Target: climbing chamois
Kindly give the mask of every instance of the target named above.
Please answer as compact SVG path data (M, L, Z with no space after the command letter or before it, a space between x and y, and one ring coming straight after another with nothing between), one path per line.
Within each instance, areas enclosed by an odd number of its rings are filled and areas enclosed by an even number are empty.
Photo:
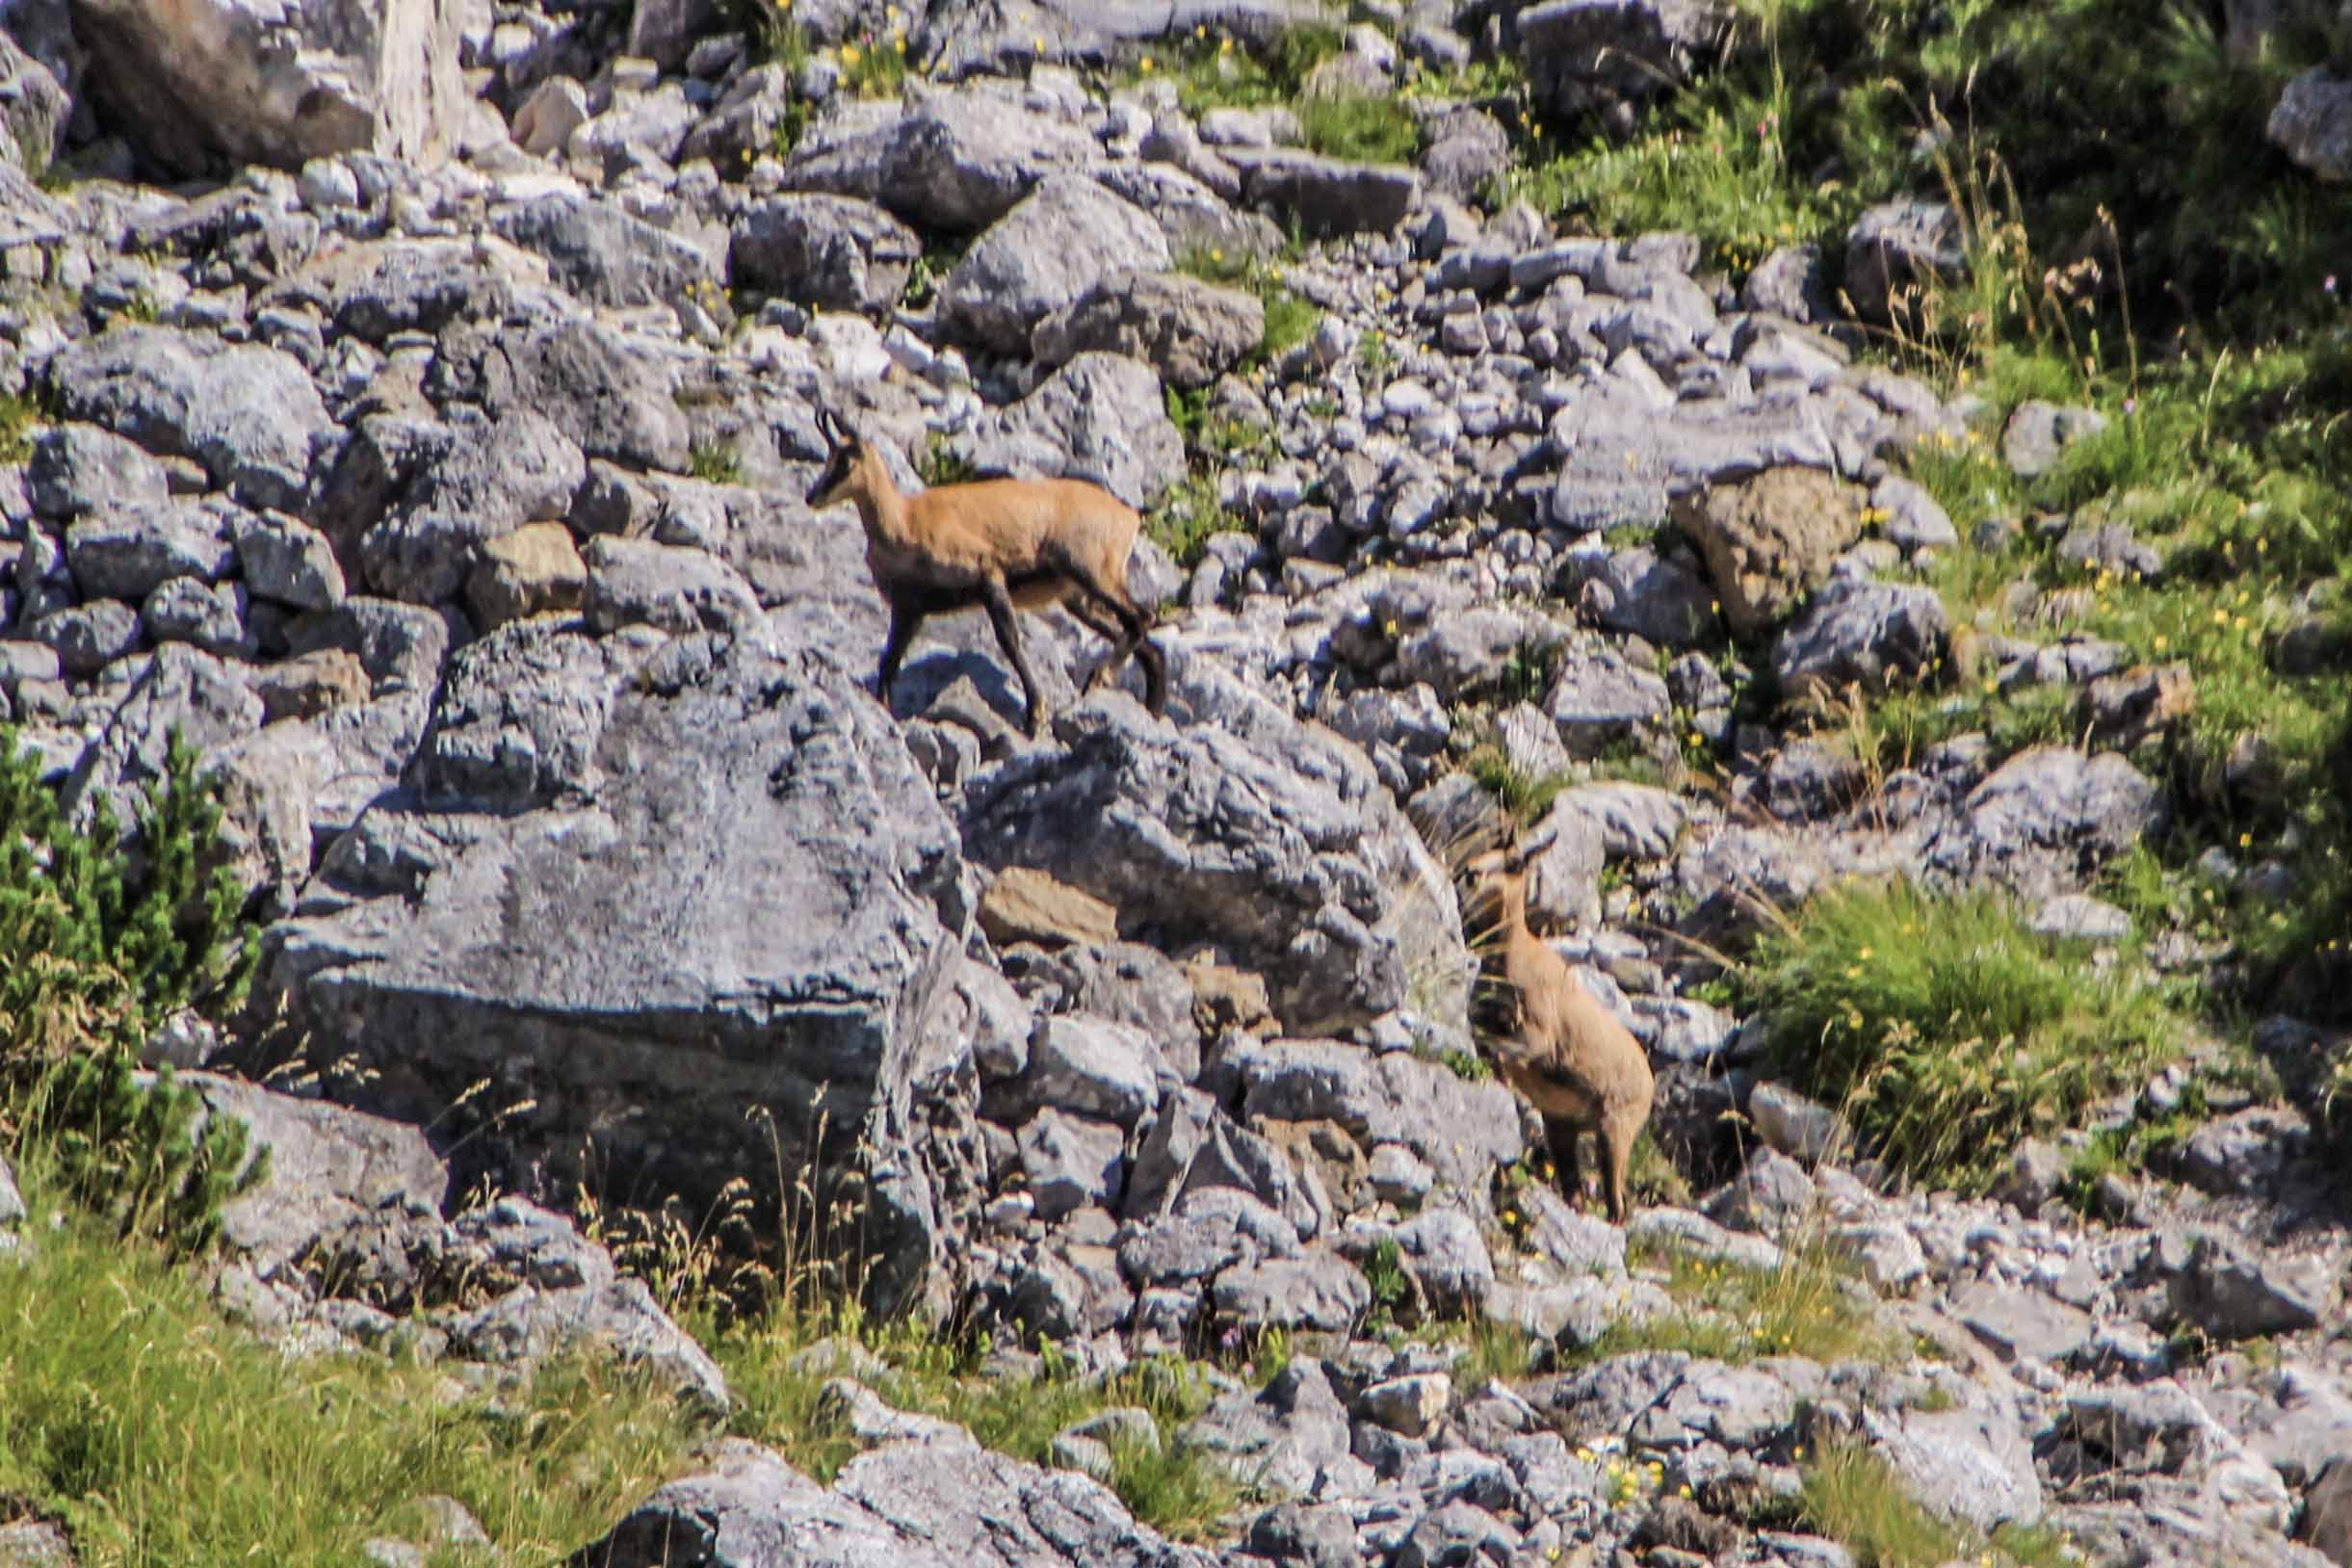
M1587 1129L1597 1134L1605 1201L1611 1223L1625 1222L1627 1168L1635 1139L1647 1120L1655 1094L1654 1077L1643 1046L1577 979L1560 955L1531 933L1527 922L1527 850L1491 850L1468 862L1482 899L1494 907L1493 946L1500 954L1503 996L1514 1021L1508 1033L1495 1037L1494 1050L1501 1076L1532 1104L1541 1116L1565 1197L1581 1207L1579 1136Z
M1112 653L1088 681L1089 692L1133 653L1144 666L1149 711L1163 712L1166 683L1164 657L1148 639L1149 623L1127 590L1127 562L1142 520L1135 510L1094 484L1066 479L991 480L935 486L909 497L900 493L879 452L826 409L818 422L831 449L828 466L806 493L807 504L819 510L847 500L855 503L866 532L869 570L890 605L891 622L880 664L877 693L888 707L891 689L916 629L929 615L979 606L984 610L1025 693L1029 734L1041 736L1047 715L1021 642L1013 611L1062 605L1077 620L1112 641Z

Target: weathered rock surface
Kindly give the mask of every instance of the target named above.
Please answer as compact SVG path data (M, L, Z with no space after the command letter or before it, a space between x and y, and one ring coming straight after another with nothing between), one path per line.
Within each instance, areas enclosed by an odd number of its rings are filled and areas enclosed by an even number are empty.
M766 1105L789 1167L848 1160L853 1144L902 1151L909 1126L913 1049L968 917L954 832L871 700L839 671L803 650L772 656L727 638L685 638L637 660L618 658L558 622L521 623L462 652L438 704L423 799L375 807L327 862L330 900L274 931L263 990L381 1075L371 1101L432 1122L487 1076L493 1086L479 1102L492 1132L508 1111L549 1158L551 1176L581 1175L591 1133L600 1170L704 1195L758 1164L770 1131L714 1107ZM911 1232L913 1268L924 1267L928 1192L878 1183Z
M292 169L305 160L346 152L373 153L430 168L455 150L468 98L458 67L458 9L443 0L329 0L281 12L222 1L170 6L155 0L94 0L75 8L78 34L90 52L89 82L108 106L112 121L162 165L191 174L220 164L266 163Z
M1746 634L1766 630L1784 618L1827 579L1833 559L1860 536L1862 493L1830 474L1811 467L1778 467L1746 482L1676 498L1672 515L1704 554L1726 618L1736 632Z
M1185 693L1197 720L1187 728L1151 719L1125 696L1096 697L1056 720L1057 750L1006 764L973 783L963 821L968 850L986 864L1038 866L1117 906L1127 926L1169 952L1207 942L1267 976L1276 1013L1294 1033L1345 1028L1404 1005L1416 984L1426 984L1440 1016L1459 1017L1467 976L1452 891L1358 753L1338 741L1314 735L1254 697L1209 689ZM1237 702L1229 719L1209 704Z

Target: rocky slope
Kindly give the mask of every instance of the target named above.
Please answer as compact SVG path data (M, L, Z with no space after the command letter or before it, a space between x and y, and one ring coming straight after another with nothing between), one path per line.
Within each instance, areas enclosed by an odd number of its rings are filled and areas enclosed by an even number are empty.
M2112 940L2122 915L2084 891L2167 807L2112 739L2162 717L2163 678L2088 639L1975 648L1994 679L2078 688L2093 749L1949 743L1880 779L1739 699L1764 672L1783 695L1912 681L1956 653L1947 611L1905 567L1969 545L1899 464L1912 442L1969 438L1973 410L1856 355L1798 252L1727 287L1686 236L1560 236L1533 210L1465 205L1509 146L1479 108L1430 101L1419 168L1351 165L1300 150L1287 111L1183 111L1164 79L1111 90L1094 70L1213 28L1263 42L1293 19L1280 6L935 8L910 24L903 95L859 96L859 51L887 46L898 13L807 6L816 55L795 69L692 0L622 8L302 7L307 48L223 22L166 38L168 8L14 7L0 56L34 172L67 152L83 177L44 184L0 164L7 284L0 372L22 430L0 487L14 564L0 594L0 695L70 800L133 799L180 731L227 783L236 860L270 926L258 994L236 1028L155 1042L278 1149L276 1179L238 1210L222 1297L303 1346L417 1344L460 1365L527 1358L588 1332L723 1407L719 1369L559 1214L580 1192L701 1210L739 1180L858 1216L879 1306L967 1313L1098 1367L1285 1331L1301 1350L1265 1390L1237 1383L1189 1429L1268 1494L1221 1550L1163 1544L1090 1477L1084 1431L1063 1472L1020 1465L844 1380L838 1408L867 1451L827 1490L744 1443L658 1492L581 1562L722 1561L921 1561L982 1533L1003 1561L1840 1563L1846 1549L1787 1529L1807 1450L1860 1443L1930 1507L1983 1531L2047 1523L2100 1562L2352 1563L2352 1346L2340 1335L2346 1231L2310 1104L2230 1105L2175 1151L2170 1195L2112 1178L2098 1222L2057 1200L2062 1156L2025 1145L1995 1201L1885 1193L1845 1164L1832 1114L1759 1079L1759 1032L1685 990L1713 946L1845 873L2013 891L2048 928ZM1163 719L1117 690L1077 700L1102 642L1058 614L1028 621L1054 723L1036 743L984 623L934 622L884 707L870 687L885 620L854 517L805 509L826 408L927 468L1082 475L1144 508L1192 484L1238 520L1187 567L1140 546L1173 681ZM1599 763L1548 806L1537 903L1660 1071L1659 1144L1712 1197L1610 1230L1506 1179L1534 1147L1512 1095L1473 1072L1470 953L1450 859L1498 810L1457 761L1488 739L1529 779ZM1623 50L1685 59L1702 8L1554 4L1388 14L1324 65L1372 85L1500 47L1563 110L1624 101ZM1849 1260L1871 1355L1577 1351L1695 1311L1671 1258L1773 1275L1799 1247ZM1372 1329L1485 1319L1559 1345L1565 1369L1509 1384L1451 1375L1455 1349ZM1300 344L1253 363L1267 302L1185 273L1278 253L1288 229L1317 242L1280 272L1322 316ZM1936 264L1935 239L1889 213L1857 233L1848 279ZM2279 1018L2256 1034L2293 1086L2342 1042ZM2000 436L2021 469L2079 431L2070 411L2028 406ZM465 67L409 83L393 65L418 39Z

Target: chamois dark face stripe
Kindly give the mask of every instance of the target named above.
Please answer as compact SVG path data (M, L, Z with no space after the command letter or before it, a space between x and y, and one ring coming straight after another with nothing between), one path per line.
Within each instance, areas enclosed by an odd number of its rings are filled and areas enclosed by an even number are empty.
M815 509L829 506L836 497L830 493L848 482L851 474L855 455L853 444L836 444L826 468L806 493L805 503Z

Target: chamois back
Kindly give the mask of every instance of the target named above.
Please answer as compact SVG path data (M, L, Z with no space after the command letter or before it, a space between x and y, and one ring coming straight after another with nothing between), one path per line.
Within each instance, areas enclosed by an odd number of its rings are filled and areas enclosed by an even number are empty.
M977 606L985 611L1025 693L1030 733L1041 734L1046 717L1037 685L1022 647L1014 611L1061 605L1079 621L1112 641L1111 654L1087 682L1090 691L1133 653L1145 669L1147 705L1155 715L1165 709L1165 660L1148 637L1151 624L1127 588L1128 562L1142 518L1097 485L1070 479L994 479L932 487L910 497L900 492L879 451L825 410L818 421L833 449L827 465L806 494L812 509L849 502L856 506L867 535L869 570L891 607L892 619L877 678L884 704L914 632L928 615Z

